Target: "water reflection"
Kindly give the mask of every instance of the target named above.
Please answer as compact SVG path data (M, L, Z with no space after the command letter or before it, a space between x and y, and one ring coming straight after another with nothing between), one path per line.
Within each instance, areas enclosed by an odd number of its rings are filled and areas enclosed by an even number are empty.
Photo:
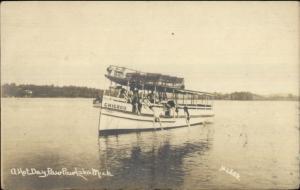
M104 179L102 184L107 188L178 188L183 185L185 172L189 171L185 167L185 159L190 158L194 156L198 157L205 154L212 147L212 138L213 132L209 126L196 126L192 128L177 129L172 131L162 131L146 133L139 133L115 136L99 137L99 145L100 167L104 170L108 170L115 176ZM200 132L198 127L204 128Z

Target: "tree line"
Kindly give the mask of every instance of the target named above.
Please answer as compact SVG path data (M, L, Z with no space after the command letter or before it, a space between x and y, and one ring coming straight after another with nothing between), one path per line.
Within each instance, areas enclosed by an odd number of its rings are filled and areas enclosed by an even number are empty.
M291 94L283 95L275 95L265 96L256 94L249 92L238 92L228 93L222 94L224 93L219 93L215 92L214 95L214 99L221 100L281 100L298 101L299 99L299 97Z
M88 98L93 98L98 96L102 96L103 92L104 91L99 89L93 88L82 87L72 86L65 86L61 87L52 85L31 85L33 84L25 85L17 85L14 83L10 83L12 84L5 84L1 86L2 97L69 97L73 98L77 97Z
M1 86L1 93L2 97L68 97L73 98L77 97L88 98L94 98L98 96L102 97L104 90L93 88L73 86L65 86L61 87L52 85L38 85L26 84L16 85L14 82L9 84L5 84ZM299 97L289 94L284 96L284 95L263 96L249 92L242 92L222 93L214 92L214 99L219 100L291 100L295 101L299 100Z

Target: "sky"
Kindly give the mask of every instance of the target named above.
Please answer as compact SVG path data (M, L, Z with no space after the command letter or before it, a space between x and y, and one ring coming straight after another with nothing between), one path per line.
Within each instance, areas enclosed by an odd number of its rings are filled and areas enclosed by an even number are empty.
M214 92L250 91L254 93L265 94L291 93L297 95L299 90L299 2L93 2L77 2L7 2L1 3L1 83L33 84L42 85L71 85L101 88L107 88L109 83L104 76L106 69L109 65L123 66L138 70L173 75L185 78L185 85L187 89Z

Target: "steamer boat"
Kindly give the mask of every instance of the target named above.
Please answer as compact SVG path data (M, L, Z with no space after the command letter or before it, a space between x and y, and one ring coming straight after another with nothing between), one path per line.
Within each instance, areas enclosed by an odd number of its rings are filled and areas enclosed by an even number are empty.
M104 135L143 131L169 129L203 124L213 122L213 95L209 93L190 90L186 90L184 84L184 78L154 73L146 73L123 67L114 66L110 65L107 69L105 76L110 82L110 87L100 96L93 100L93 107L100 109L99 118L99 134Z

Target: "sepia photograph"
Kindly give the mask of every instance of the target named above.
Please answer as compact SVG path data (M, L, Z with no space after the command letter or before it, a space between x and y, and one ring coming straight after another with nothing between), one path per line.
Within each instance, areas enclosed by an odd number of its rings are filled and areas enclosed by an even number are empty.
M300 16L299 2L293 1L136 1L3 1L1 5L1 190L83 190L156 189L181 190L204 189L298 189L300 182L299 166L300 162L299 133L300 112L299 108Z

